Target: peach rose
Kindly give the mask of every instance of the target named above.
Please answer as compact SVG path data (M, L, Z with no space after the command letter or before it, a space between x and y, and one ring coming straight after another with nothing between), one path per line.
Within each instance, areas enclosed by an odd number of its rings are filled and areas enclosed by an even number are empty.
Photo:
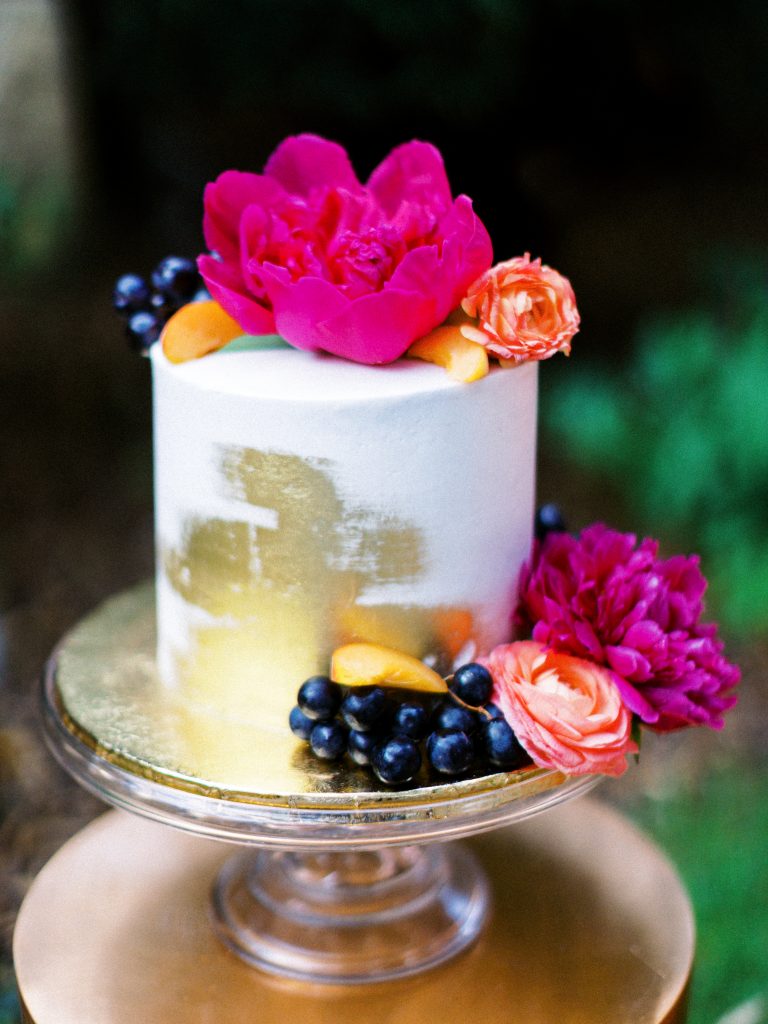
M465 337L483 345L499 358L518 361L546 359L559 351L569 354L571 340L578 330L580 321L573 290L567 279L537 259L531 262L530 253L498 264L487 271L471 286L461 305L464 312L479 323L462 325L461 330Z
M557 769L568 775L594 774L621 775L626 769L626 754L638 751L631 737L631 717L608 670L594 663L554 651L532 640L497 646L486 659L479 659L489 670L494 682L492 699L502 711L521 743L538 766Z

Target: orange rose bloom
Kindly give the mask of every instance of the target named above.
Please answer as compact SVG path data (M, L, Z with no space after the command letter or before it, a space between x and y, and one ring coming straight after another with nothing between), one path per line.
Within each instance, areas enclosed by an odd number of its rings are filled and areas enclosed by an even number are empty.
M568 775L594 774L621 775L626 769L626 754L638 751L631 737L631 717L608 670L592 662L554 651L532 640L495 647L488 658L479 659L490 671L494 683L492 697L534 762L541 767L557 769Z
M573 290L567 279L537 259L531 262L530 254L495 265L474 282L461 304L464 313L480 322L461 326L462 334L470 340L481 344L498 357L517 361L546 359L559 351L569 354L571 340L578 330L580 321Z

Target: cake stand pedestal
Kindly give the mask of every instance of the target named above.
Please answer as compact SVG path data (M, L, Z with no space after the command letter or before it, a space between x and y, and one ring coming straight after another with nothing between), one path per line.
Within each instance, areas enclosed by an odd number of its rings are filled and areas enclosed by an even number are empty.
M226 846L112 810L79 833L55 855L33 883L18 920L14 951L18 983L28 1024L210 1024L293 1024L464 1023L475 1020L491 1024L679 1024L685 1019L684 1000L694 946L689 904L673 870L660 852L613 811L587 797L524 823L473 838L467 843L489 877L493 909L490 922L476 943L459 957L413 977L365 986L322 985L279 978L250 967L219 943L209 923L210 884L229 856Z
M579 807L565 816L538 816L592 787L596 779L571 779L535 768L435 785L425 776L408 789L387 790L355 767L322 765L306 754L287 729L272 731L237 721L217 719L159 685L154 658L154 614L151 586L115 597L76 628L60 645L46 670L43 705L47 740L55 756L87 789L153 823L109 815L74 839L42 873L21 913L17 935L17 968L22 995L35 1024L48 1024L35 1002L49 993L63 1024L63 1004L48 961L65 958L68 991L80 972L87 988L78 991L78 1021L94 1005L93 1023L132 1018L202 1021L214 1004L216 1021L245 1019L237 991L249 991L249 1013L260 1020L287 1019L283 999L324 991L320 1006L364 1006L410 993L405 978L433 993L432 1013L451 1021L455 1006L468 1006L513 978L515 987L500 997L520 1007L522 978L547 977L565 1005L581 989L601 1011L596 1020L622 1021L612 975L631 996L633 1024L670 1019L685 987L693 944L690 910L673 872L660 855L608 811ZM514 821L523 825L472 848L448 840L479 835ZM241 854L224 859L219 844L205 844L184 832L241 845ZM215 877L208 922L194 908ZM233 970L248 972L222 989L212 980ZM656 908L664 933L652 936L648 908ZM474 995L461 997L449 979L462 977ZM670 905L679 907L677 927L670 929ZM364 983L362 1004L347 994ZM646 1017L638 1015L642 991L648 998ZM137 1014L140 990L152 1000ZM48 957L25 969L47 944ZM559 1010L552 1016L522 1018L571 1020ZM438 969L444 984L434 990L433 967ZM468 957L454 958L481 937ZM73 972L72 955L78 950L81 968Z

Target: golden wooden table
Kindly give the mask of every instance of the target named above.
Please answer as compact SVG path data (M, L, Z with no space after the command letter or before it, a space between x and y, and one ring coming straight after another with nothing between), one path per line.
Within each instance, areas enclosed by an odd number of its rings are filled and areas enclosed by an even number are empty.
M217 942L208 921L210 884L232 848L117 811L107 812L67 843L36 878L18 918L14 947L17 978L28 1024L246 1024L250 1021L313 1024L480 1021L486 1024L673 1024L685 1020L685 998L694 952L694 929L690 904L676 874L659 850L613 810L585 797L532 819L468 841L487 869L493 890L493 917L481 939L465 955L413 978L366 986L312 985L268 976L246 965Z

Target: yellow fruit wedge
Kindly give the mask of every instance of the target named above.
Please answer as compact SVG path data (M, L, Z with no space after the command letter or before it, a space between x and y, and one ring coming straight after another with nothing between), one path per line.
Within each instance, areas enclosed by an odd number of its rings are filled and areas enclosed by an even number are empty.
M331 679L340 684L348 687L376 685L434 693L446 692L448 688L444 679L418 659L396 650L378 645L366 643L351 643L338 648L333 653L331 663Z
M487 351L483 346L464 337L458 325L439 327L412 345L405 354L409 357L421 359L444 367L451 377L461 382L467 383L484 377L490 371Z
M213 300L193 302L183 306L169 318L160 336L163 352L170 362L179 363L198 358L219 349L244 333L240 325Z

